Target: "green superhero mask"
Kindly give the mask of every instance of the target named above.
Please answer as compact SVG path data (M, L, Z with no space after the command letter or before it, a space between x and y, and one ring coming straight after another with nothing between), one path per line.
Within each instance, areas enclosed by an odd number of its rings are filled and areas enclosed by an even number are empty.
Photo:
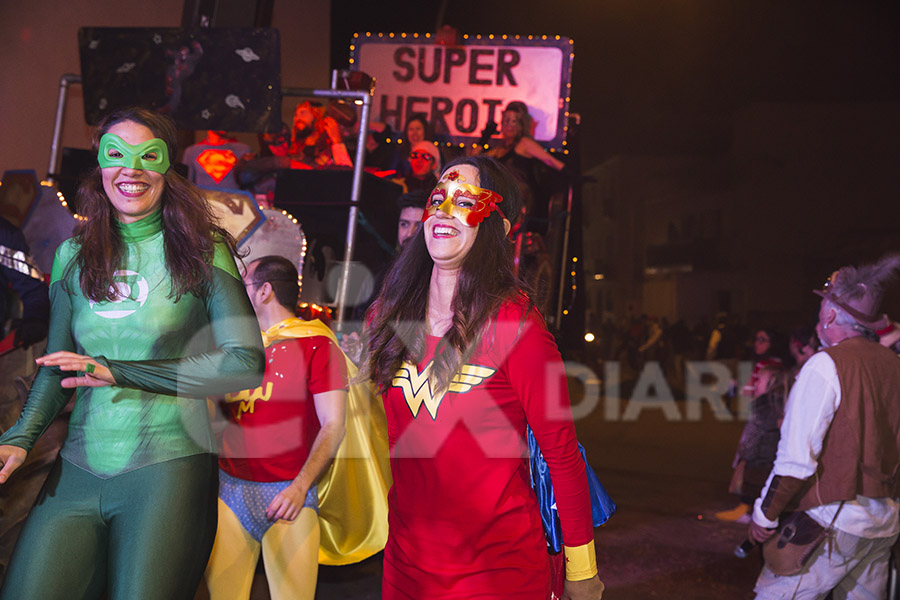
M101 168L114 167L120 167L153 171L164 175L170 166L167 146L164 141L158 138L154 138L138 145L131 145L115 134L107 133L101 136L98 155L98 162Z

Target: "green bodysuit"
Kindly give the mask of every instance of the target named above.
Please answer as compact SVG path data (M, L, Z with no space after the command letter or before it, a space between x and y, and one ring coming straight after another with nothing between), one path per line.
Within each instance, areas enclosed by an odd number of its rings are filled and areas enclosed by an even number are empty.
M78 389L67 438L61 451L63 467L51 475L20 538L1 597L49 597L44 583L38 596L34 588L11 596L16 573L24 579L26 571L37 571L34 554L50 555L48 568L71 552L84 553L84 548L49 551L50 546L67 546L67 540L49 541L45 529L58 527L52 520L65 511L58 498L67 494L47 493L51 483L64 487L67 473L85 472L73 497L104 493L103 481L121 478L138 494L189 496L193 478L205 490L216 446L209 422L205 396L256 387L262 380L264 354L258 326L232 256L224 244L217 244L209 289L205 296L184 295L175 303L165 257L160 210L138 222L118 225L126 247L124 266L115 275L120 301L92 303L81 294L78 268L67 268L76 256L77 245L70 239L58 248L51 277L51 321L47 352L66 350L93 357L110 369L118 385ZM43 366L39 371L22 415L17 424L0 437L0 443L30 449L71 397L72 391L61 388L60 380L74 374ZM139 485L142 468L153 467L153 479L160 482L159 469L188 464L191 475L165 479L175 490ZM145 527L167 530L205 527L205 523L182 522L175 507L165 511L166 524L143 521ZM140 549L144 563L156 561L153 552L171 553L172 548L145 548ZM157 597L152 594L127 589L128 597ZM188 560L200 562L201 575L207 556L191 556ZM147 540L147 531L132 531L130 536ZM121 518L122 526L142 519L130 516ZM114 598L114 578L109 574L110 598ZM98 508L98 520L110 519ZM116 562L115 557L109 556L110 570Z

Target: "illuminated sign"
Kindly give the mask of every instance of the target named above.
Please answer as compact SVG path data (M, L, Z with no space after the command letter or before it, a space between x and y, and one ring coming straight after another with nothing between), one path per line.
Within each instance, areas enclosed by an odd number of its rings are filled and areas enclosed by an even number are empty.
M565 145L573 52L573 40L559 36L463 36L462 44L452 46L435 43L430 34L355 34L351 47L351 67L376 77L373 117L387 123L396 131L401 131L410 114L424 113L434 127L437 140L461 145L478 141L481 132L490 120L499 123L503 107L515 100L525 102L535 123L534 138L545 146L561 150Z

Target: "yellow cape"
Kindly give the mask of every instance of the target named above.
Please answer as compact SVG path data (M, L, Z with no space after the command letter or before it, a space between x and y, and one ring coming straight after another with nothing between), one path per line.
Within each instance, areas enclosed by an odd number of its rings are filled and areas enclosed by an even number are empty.
M332 464L318 481L320 535L319 563L326 565L345 565L361 561L384 549L388 533L387 510L387 493L392 484L389 460L386 417L383 405L370 382L349 385L345 437ZM309 337L318 335L327 337L340 347L332 330L318 320L307 321L297 318L289 318L261 333L266 347L279 340ZM357 376L358 368L344 354L347 370L351 381Z

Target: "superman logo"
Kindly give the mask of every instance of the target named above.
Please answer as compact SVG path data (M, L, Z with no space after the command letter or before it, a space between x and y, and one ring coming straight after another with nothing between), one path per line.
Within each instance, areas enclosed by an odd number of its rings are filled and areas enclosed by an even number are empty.
M414 418L416 418L423 404L433 421L435 420L439 406L446 392L464 393L481 384L489 377L495 373L496 369L472 365L464 365L452 379L446 391L435 395L431 387L429 379L430 372L433 361L430 361L420 373L414 364L404 362L392 381L392 385L401 389L405 399Z
M197 157L197 161L207 174L214 179L215 183L220 183L232 170L237 163L237 158L233 151L220 149L206 149Z

